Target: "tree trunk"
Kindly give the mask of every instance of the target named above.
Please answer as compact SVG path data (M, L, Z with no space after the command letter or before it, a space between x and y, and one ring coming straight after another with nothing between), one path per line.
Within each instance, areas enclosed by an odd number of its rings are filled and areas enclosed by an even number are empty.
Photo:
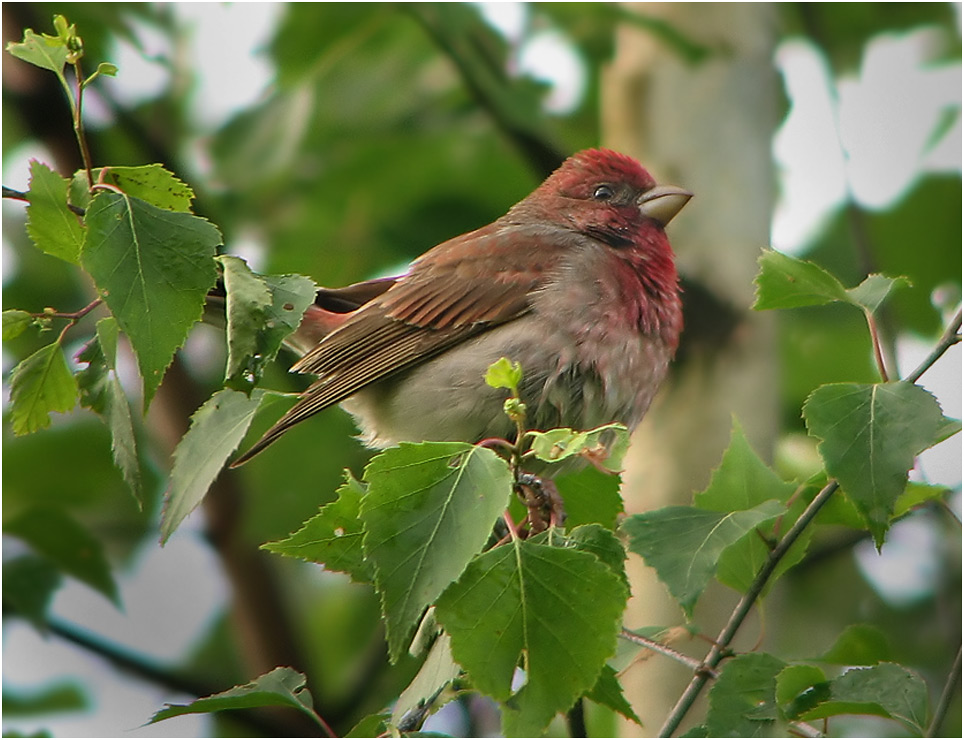
M768 317L750 312L757 256L768 243L775 179L770 143L779 112L779 88L773 60L777 15L771 4L643 4L629 6L637 13L660 20L707 50L704 58L692 62L653 32L626 24L619 31L614 62L604 75L602 90L602 140L607 146L637 157L659 182L684 186L696 196L669 228L681 272L692 285L683 295L688 309L682 356L635 438L624 476L627 513L692 502L692 493L705 487L729 440L733 417L738 418L759 454L769 457L778 425L777 387L773 335ZM690 670L663 657L651 656L628 669L622 678L627 696L645 725L625 725L625 734L654 735L690 679ZM624 620L628 627L682 624L685 618L664 587L637 556L629 558L634 595ZM705 593L694 619L704 634L715 635L737 597L723 588ZM696 639L675 646L701 658L709 645ZM697 285L709 290L711 308ZM752 625L743 638L753 642Z

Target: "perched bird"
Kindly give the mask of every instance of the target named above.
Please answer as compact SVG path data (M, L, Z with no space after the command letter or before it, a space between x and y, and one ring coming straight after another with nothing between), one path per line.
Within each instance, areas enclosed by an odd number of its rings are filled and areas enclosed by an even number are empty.
M455 440L475 442L492 437L511 438L515 429L503 410L505 391L488 387L482 379L488 366L503 356L521 363L524 378L519 392L528 409L527 426L537 430L563 426L583 430L614 421L633 429L645 414L675 352L682 327L681 303L673 254L664 229L692 195L679 187L660 186L633 158L608 150L593 148L570 157L533 192L493 223L438 245L416 259L402 276L368 281L339 289L322 289L292 340L306 353L291 370L318 376L297 402L234 466L247 461L296 424L338 402L356 418L366 444L380 449L402 441Z

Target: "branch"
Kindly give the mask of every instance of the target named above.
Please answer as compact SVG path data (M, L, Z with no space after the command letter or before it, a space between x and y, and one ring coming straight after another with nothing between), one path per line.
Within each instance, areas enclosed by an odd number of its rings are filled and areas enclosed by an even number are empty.
M644 647L648 649L677 661L688 667L695 672L703 671L707 671L712 678L716 678L718 674L714 670L706 668L704 664L664 644L637 634L623 628L618 636L628 641Z
M2 186L2 197L6 199L11 199L23 201L29 203L29 193L15 190L6 186ZM85 216L85 210L68 202L67 206L72 212L81 217Z
M908 382L914 383L951 347L961 341L962 312L960 308L940 338L937 345L918 367L904 379Z
M937 737L953 697L957 694L956 687L960 681L962 669L962 650L960 644L955 659L934 713L932 720L925 734L927 738Z

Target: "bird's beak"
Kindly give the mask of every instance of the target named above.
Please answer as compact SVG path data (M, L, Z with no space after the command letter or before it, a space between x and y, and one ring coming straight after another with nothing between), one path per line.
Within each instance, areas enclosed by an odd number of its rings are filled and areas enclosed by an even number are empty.
M643 215L656 221L665 227L687 203L693 194L686 190L677 186L657 185L643 193L637 200L638 208Z

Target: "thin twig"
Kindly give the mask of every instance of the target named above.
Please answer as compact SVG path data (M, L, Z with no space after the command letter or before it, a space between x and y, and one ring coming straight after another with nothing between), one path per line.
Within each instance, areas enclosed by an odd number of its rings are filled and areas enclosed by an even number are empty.
M12 199L30 203L29 193L13 189L6 186L2 186L2 197L6 199ZM69 203L67 203L67 208L76 215L83 217L85 214L85 209L79 207Z
M960 681L962 669L962 650L959 644L955 660L950 671L930 724L926 730L925 737L937 737L953 697L958 693L956 688Z
M865 315L872 342L875 359L882 381L889 382L889 377L886 364L883 355L881 343L880 333L876 319L871 311L865 311Z
M905 379L907 382L914 383L923 375L925 371L935 364L938 359L952 346L960 342L961 340L960 332L962 324L962 312L960 308L942 335L934 349L915 370L910 373Z
M620 632L619 637L677 661L694 671L698 671L703 669L703 664L699 661L671 647L623 628ZM716 671L709 669L710 677L714 678L718 677Z

